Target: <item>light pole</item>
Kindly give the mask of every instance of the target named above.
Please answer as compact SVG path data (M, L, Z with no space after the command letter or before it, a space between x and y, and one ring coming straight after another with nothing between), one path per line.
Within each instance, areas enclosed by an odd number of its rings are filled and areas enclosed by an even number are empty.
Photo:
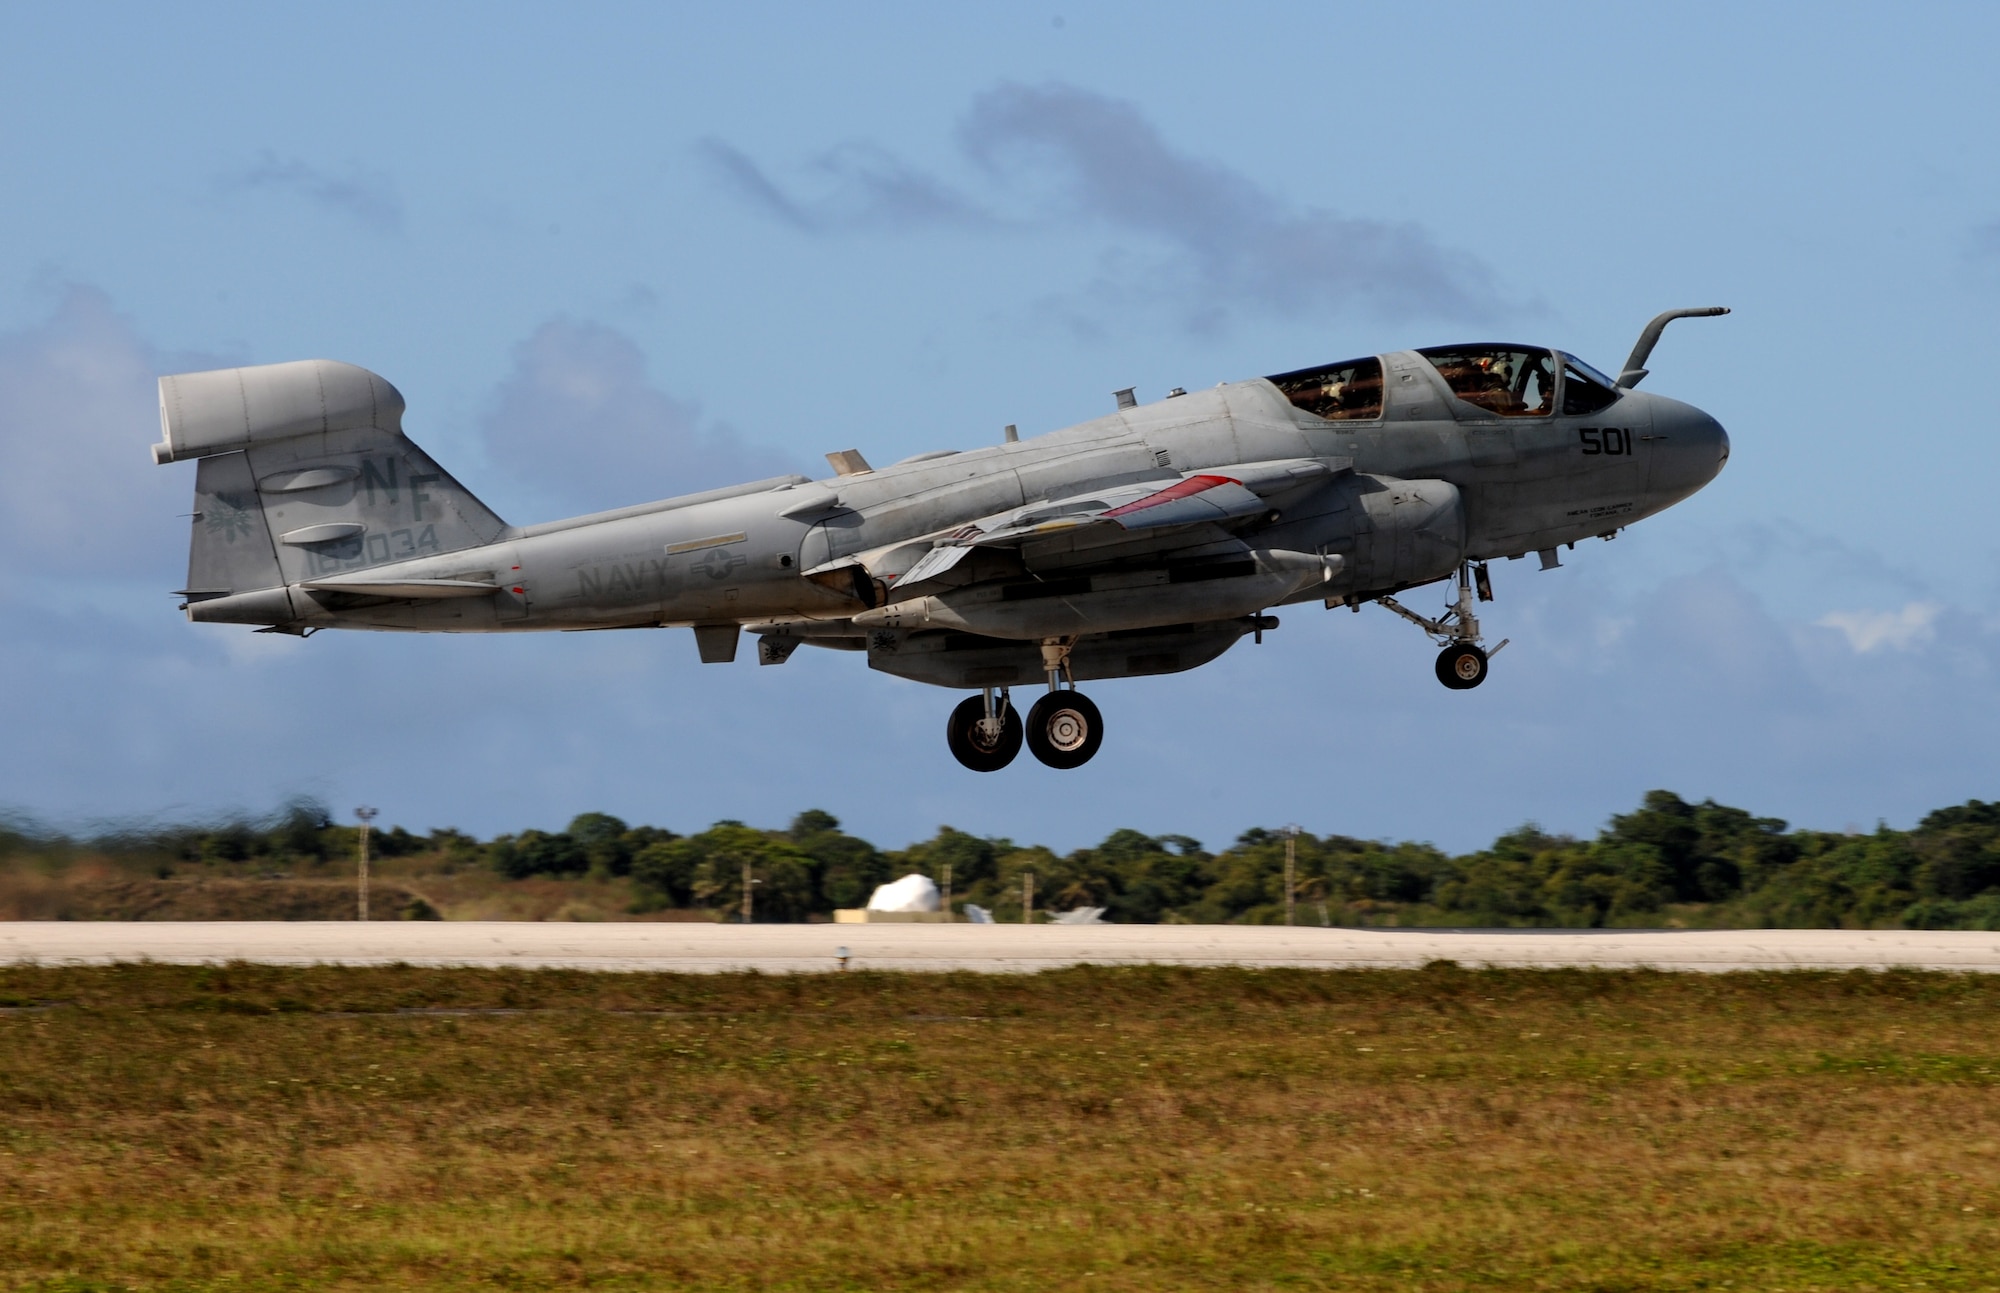
M1023 920L1024 926L1032 923L1033 902L1035 879L1033 871L1024 871L1022 877L1022 898Z
M741 915L742 923L747 924L753 923L753 890L755 885L762 882L752 878L752 864L747 860L742 863L742 884Z
M1295 922L1295 894L1296 839L1300 829L1297 824L1285 826L1286 837L1284 881L1285 925L1292 926Z
M943 884L942 889L942 908L946 922L952 922L952 866L948 862L943 864L942 873Z
M358 920L366 922L369 918L369 839L372 820L378 816L378 808L363 806L355 809L354 814L360 822L358 888Z

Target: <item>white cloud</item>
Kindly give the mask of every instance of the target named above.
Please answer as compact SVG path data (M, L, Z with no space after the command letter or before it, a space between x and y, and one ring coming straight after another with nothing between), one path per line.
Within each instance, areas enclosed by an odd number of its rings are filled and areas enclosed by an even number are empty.
M1845 635L1854 651L1865 655L1884 648L1905 652L1928 643L1934 638L1934 622L1943 608L1938 603L1909 602L1898 611L1840 611L1828 613L1815 622L1820 627L1836 629Z
M123 574L158 569L162 545L174 549L173 566L185 559L186 521L192 490L192 470L163 470L151 461L147 446L158 439L157 375L202 362L163 358L97 288L69 287L45 323L0 336L0 547L17 575Z
M742 442L728 427L703 425L698 405L675 398L651 383L643 350L625 334L602 324L562 319L546 322L516 348L514 368L494 395L481 427L493 466L532 486L538 501L564 515L621 506L783 473L791 466L776 452ZM509 516L515 522L551 519Z
M1595 632L1595 642L1600 647L1612 647L1624 641L1634 626L1636 617L1627 615L1606 617L1597 621Z

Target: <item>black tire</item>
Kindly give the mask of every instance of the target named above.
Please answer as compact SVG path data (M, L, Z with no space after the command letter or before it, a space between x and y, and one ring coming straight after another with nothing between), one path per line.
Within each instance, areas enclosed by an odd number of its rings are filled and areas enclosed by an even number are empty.
M1059 769L1073 769L1089 761L1102 745L1103 721L1099 710L1088 698L1072 689L1047 693L1031 708L1026 723L1026 740L1030 752L1045 765Z
M1449 689L1464 690L1478 687L1488 675L1488 656L1480 647L1467 643L1450 645L1440 653L1436 665L1436 673L1440 682Z
M997 771L1008 765L1020 751L1023 741L1023 725L1018 712L1006 701L999 702L1002 727L998 740L989 744L981 740L979 725L985 714L984 696L973 696L956 706L948 718L947 739L951 753L964 767L979 772Z

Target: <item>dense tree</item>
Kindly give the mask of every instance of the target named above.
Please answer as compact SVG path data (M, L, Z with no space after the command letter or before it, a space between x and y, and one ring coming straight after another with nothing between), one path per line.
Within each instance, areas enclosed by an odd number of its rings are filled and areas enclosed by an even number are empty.
M977 837L948 826L941 826L933 838L891 855L892 868L898 876L913 873L923 874L937 881L942 879L945 866L950 865L955 890L973 892L981 883L998 880L997 859L1013 848L1010 841Z
M587 812L574 817L564 832L577 846L586 860L588 869L600 875L613 876L624 875L629 871L632 852L627 836L629 829L624 821L610 814L599 812Z
M588 869L589 860L583 848L566 833L547 833L532 829L515 836L503 836L491 846L492 864L500 873L515 880L538 875L578 875Z
M819 911L864 906L875 887L892 878L890 859L868 842L842 832L837 817L816 808L797 815L786 833L788 837L813 863L815 886L823 904Z
M746 865L752 882L756 919L778 921L800 920L816 909L813 858L781 833L756 830L736 821L723 821L696 835L650 845L632 860L632 877L663 905L703 907L729 913L740 911Z
M302 858L324 858L328 852L327 830L332 824L330 814L324 804L308 798L298 798L285 805L270 836L276 851L285 855ZM397 834L407 834L397 827Z
M1531 823L1504 833L1485 849L1453 857L1427 844L1383 842L1301 832L1294 838L1296 918L1304 923L1531 926L1758 925L2000 929L2000 802L1972 801L1930 813L1913 829L1851 834L1791 829L1781 820L1656 789L1589 840L1549 833ZM446 868L483 863L509 878L629 879L638 909L689 908L729 917L739 911L746 863L758 920L803 920L864 903L876 885L915 871L942 883L949 867L955 907L978 903L1004 922L1020 920L1023 877L1032 872L1037 913L1102 906L1111 920L1267 923L1284 920L1285 832L1256 827L1216 854L1187 837L1118 829L1098 844L1064 853L942 826L929 838L890 853L844 831L833 813L809 808L779 831L724 820L689 838L599 812L580 813L562 832L530 830L484 842L450 828L419 837L396 825L374 833L372 849L381 859L432 856ZM290 865L346 864L355 854L357 827L337 824L321 803L299 799L268 818L126 829L87 840L70 840L18 819L0 820L0 859L112 856L165 877L183 872L261 875Z
M1925 817L1912 837L1913 852L1918 860L1913 885L1925 898L1960 901L2000 888L2000 804L1973 800L1962 806L1934 811Z

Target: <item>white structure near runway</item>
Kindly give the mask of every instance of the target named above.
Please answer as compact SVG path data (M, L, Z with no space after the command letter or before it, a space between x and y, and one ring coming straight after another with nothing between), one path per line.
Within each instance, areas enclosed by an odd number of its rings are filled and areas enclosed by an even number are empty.
M0 922L0 963L101 964L121 961L382 964L555 967L616 971L722 972L754 970L769 973L836 971L836 948L848 949L851 969L1026 972L1083 964L1150 964L1334 969L1415 967L1441 959L1475 967L1579 967L1714 971L1766 969L1884 969L1899 967L2000 973L2000 932L1785 930L1721 931L1396 930L1256 926L980 925L720 925L677 923L385 922Z

